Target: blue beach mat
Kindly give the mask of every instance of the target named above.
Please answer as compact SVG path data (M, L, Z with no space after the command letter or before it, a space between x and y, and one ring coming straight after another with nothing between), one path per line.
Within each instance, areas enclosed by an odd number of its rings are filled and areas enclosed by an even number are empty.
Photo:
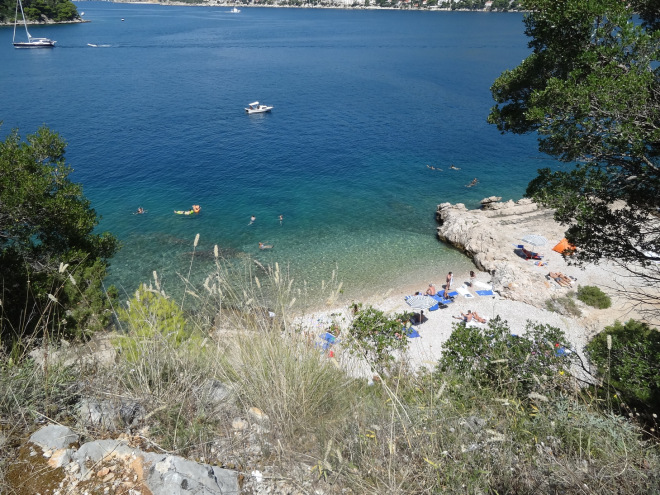
M436 296L429 296L431 297L440 303L444 304L446 305L451 303L454 302L452 299L445 299L442 297L438 295L434 295Z
M493 291L491 290L478 290L474 292L480 296L490 296L494 295Z
M415 328L411 326L411 327L408 328L406 332L404 328L404 330L408 338L412 338L421 337L416 328Z
M439 309L439 304L436 304L434 305L427 309L430 311L435 311Z

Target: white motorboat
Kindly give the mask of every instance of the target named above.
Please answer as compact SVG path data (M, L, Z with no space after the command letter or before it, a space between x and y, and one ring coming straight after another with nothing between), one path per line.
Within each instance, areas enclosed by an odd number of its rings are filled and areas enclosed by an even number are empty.
M16 48L53 48L56 42L47 38L39 38L31 36L27 28L27 22L24 13L21 0L18 0L16 5L15 20L13 38L13 46ZM16 29L18 21L17 16L19 5L22 14L23 22L27 36L27 41L16 41Z
M240 13L241 11L237 7L233 7L229 12L232 13Z
M245 107L245 109L248 114L259 113L263 113L270 112L273 108L273 106L269 106L260 104L257 100L256 102L250 103L246 109Z

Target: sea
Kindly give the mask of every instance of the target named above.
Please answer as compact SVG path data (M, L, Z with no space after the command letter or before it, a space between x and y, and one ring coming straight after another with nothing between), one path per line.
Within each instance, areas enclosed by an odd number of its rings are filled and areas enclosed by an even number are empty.
M507 13L243 7L236 15L227 7L172 6L84 1L75 3L87 23L30 27L31 34L58 40L54 49L22 50L12 48L13 27L0 27L0 139L16 128L23 137L46 124L67 142L66 160L75 169L70 178L81 185L101 219L97 230L111 232L122 242L122 249L113 257L107 282L129 295L156 270L167 291L182 294L182 280L189 275L199 283L212 268L214 245L227 262L256 260L255 266L278 266L299 284L327 293L331 280L340 281L342 297L352 300L405 286L441 283L449 269L459 274L473 267L466 256L436 239L435 207L442 202L462 203L475 209L482 198L493 196L518 200L538 168L550 166L537 149L535 136L503 135L485 120L493 103L489 87L503 71L514 68L529 54L522 13ZM254 100L274 107L271 113L247 115L244 108ZM177 215L174 210L190 210L193 203L202 206L198 215ZM259 242L274 246L260 251ZM136 216L138 206L147 211Z

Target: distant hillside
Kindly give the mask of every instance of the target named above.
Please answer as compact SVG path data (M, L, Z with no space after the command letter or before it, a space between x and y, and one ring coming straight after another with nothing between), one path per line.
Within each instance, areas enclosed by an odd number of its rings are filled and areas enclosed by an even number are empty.
M71 21L80 19L76 6L69 0L22 0L23 8L26 17L29 21L38 22L60 22ZM16 0L0 0L0 23L13 23L16 10ZM20 11L18 16L20 20Z

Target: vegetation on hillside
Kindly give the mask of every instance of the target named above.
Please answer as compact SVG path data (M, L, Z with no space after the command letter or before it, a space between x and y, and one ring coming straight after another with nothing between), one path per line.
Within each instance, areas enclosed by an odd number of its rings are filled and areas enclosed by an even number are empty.
M89 201L84 197L81 186L70 181L68 176L73 171L64 159L66 144L59 135L44 127L22 141L17 131L12 131L0 145L0 278L0 347L24 346L32 338L46 335L64 337L88 334L107 325L111 317L107 295L102 286L109 260L118 248L118 241L110 234L93 232L99 220Z
M532 54L517 67L506 71L496 80L491 89L495 103L488 120L504 132L522 133L537 132L539 137L539 149L563 162L576 163L574 167L562 166L556 170L542 169L528 187L527 196L556 209L555 218L567 227L566 236L578 249L571 258L580 262L595 262L604 258L618 263L647 281L636 293L627 287L627 293L642 304L655 301L655 310L651 310L658 319L658 289L660 285L660 116L660 13L657 0L638 0L632 3L615 0L582 1L526 0L521 4L532 12L524 18ZM637 16L636 12L642 13L642 23Z
M79 19L77 8L70 0L22 0L23 8L25 16L29 21L51 21L58 22L69 21ZM17 3L15 0L0 0L0 23L14 23ZM21 19L20 7L18 13L18 19Z
M653 493L660 490L660 451L652 430L632 419L617 415L593 388L583 386L572 376L578 361L561 331L543 324L514 329L494 318L484 330L457 324L440 360L431 369L412 371L407 365L405 345L400 345L402 323L397 317L359 306L347 322L333 321L311 332L286 313L295 305L298 288L277 268L252 272L244 265L217 260L216 269L201 286L187 285L188 304L173 299L161 289L157 278L141 287L118 317L122 331L115 344L118 355L108 366L86 365L80 358L68 367L53 359L37 367L32 360L0 360L0 413L8 439L33 427L33 418L48 418L63 424L74 424L88 438L115 436L122 432L135 435L145 447L239 470L247 479L257 469L272 483L287 481L326 493L405 494L423 493L624 494ZM126 403L143 411L137 424L81 424L77 407L82 399L107 404L116 410ZM367 359L355 362L341 342L333 347L334 358L318 344L317 332L335 331L342 324L341 341L350 346L365 345ZM0 469L12 473L0 490L21 495L20 474L7 448ZM265 309L279 308L274 318ZM246 422L254 422L259 428L245 428Z

